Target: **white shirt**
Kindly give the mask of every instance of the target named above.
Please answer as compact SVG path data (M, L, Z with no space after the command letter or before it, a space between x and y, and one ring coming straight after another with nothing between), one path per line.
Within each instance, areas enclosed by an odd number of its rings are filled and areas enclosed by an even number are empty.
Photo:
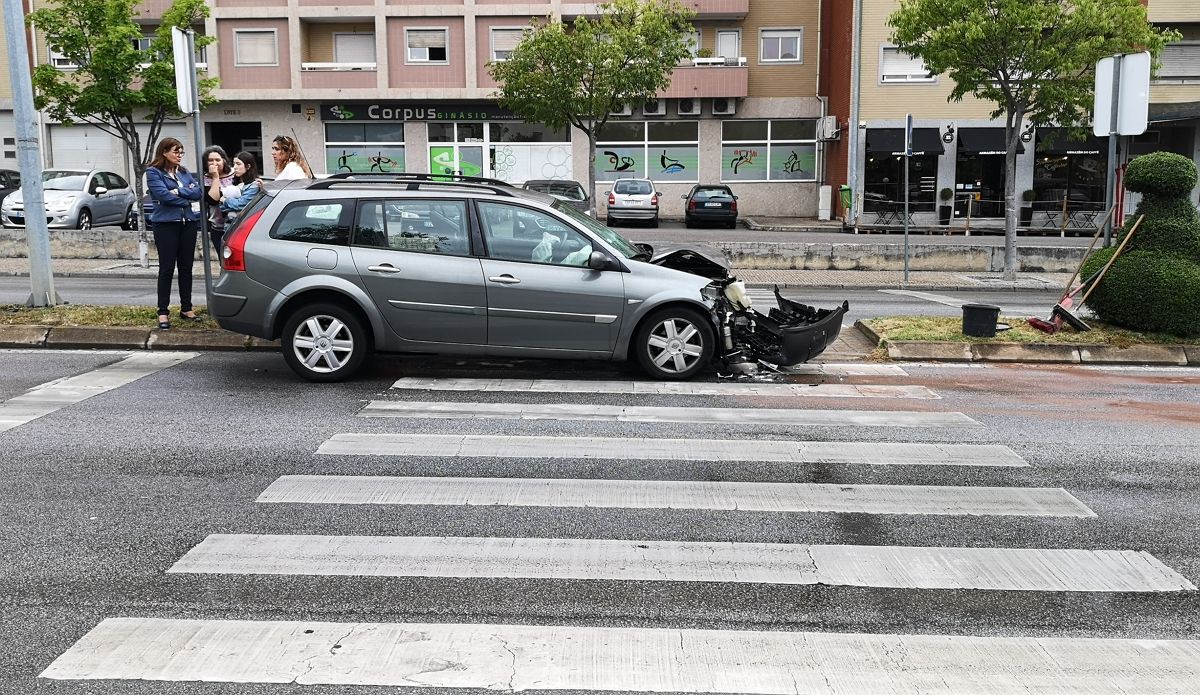
M282 171L276 175L275 180L287 180L312 178L306 174L301 166L293 160L287 164Z

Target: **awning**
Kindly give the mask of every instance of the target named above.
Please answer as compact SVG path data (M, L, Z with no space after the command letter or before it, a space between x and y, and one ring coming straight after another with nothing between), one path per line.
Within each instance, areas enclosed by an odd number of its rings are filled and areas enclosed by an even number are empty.
M1007 150L1005 142L1005 128L959 128L957 132L959 153L982 154L1005 154ZM1024 154L1024 146L1019 140L1017 154Z
M894 155L904 155L904 128L878 128L867 130L866 147L868 152L886 153ZM945 152L937 128L913 128L913 155L939 155Z
M1186 120L1200 119L1200 102L1194 101L1192 102L1170 103L1153 103L1149 105L1149 122L1153 123Z
M1068 130L1056 128L1038 128L1037 133L1037 142L1035 151L1039 155L1085 155L1106 154L1108 146L1107 139L1090 135L1081 141L1068 139Z

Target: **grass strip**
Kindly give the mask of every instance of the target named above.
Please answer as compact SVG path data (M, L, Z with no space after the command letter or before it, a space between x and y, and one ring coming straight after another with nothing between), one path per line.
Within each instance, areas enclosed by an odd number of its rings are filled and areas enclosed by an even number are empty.
M146 306L116 305L106 306L65 304L51 307L29 307L22 305L0 305L0 325L76 326L156 328L158 323L156 308ZM194 307L200 321L187 321L179 317L179 306L170 307L171 329L188 330L218 329L219 327L205 311L203 306Z
M901 316L868 319L863 322L884 340L934 342L1058 344L1075 345L1083 344L1102 345L1125 348L1137 345L1182 345L1191 343L1180 337L1162 333L1141 333L1100 323L1091 319L1087 319L1092 331L1078 332L1068 327L1052 335L1041 332L1028 325L1024 317L1001 317L998 322L1010 325L1010 330L998 331L995 337L985 338L965 336L962 332L962 318L957 317Z

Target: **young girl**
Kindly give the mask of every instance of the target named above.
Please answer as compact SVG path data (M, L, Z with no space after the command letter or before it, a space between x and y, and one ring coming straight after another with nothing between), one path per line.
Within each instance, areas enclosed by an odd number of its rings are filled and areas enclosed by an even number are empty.
M235 156L233 163L233 186L224 188L220 200L220 208L225 216L225 232L231 229L239 214L259 192L262 184L255 158L250 152L242 151Z
M169 136L158 143L155 156L146 173L147 185L155 205L150 217L159 261L157 290L158 312L158 327L163 330L171 328L168 308L171 286L176 265L179 271L180 317L192 321L198 320L192 305L192 270L195 252L199 214L198 208L202 193L199 183L181 164L184 152L182 142Z
M313 177L311 170L301 154L298 145L295 140L287 136L279 135L272 140L271 152L276 172L276 180L300 179Z
M220 146L211 146L205 149L202 159L205 164L205 174L202 182L206 192L208 210L207 229L215 254L220 258L221 243L225 225L224 215L219 206L221 196L220 191L233 183L233 173L230 161L225 151Z

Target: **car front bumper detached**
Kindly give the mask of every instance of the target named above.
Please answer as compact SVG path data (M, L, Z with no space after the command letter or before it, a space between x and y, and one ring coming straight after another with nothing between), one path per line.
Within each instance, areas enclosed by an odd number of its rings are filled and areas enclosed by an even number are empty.
M721 291L714 305L714 313L720 326L724 350L722 357L727 364L754 361L760 361L779 366L790 366L811 360L827 349L839 336L844 315L849 309L848 301L833 309L820 309L782 297L777 286L774 291L778 306L770 308L765 315L749 307L740 282L733 278L717 282Z

